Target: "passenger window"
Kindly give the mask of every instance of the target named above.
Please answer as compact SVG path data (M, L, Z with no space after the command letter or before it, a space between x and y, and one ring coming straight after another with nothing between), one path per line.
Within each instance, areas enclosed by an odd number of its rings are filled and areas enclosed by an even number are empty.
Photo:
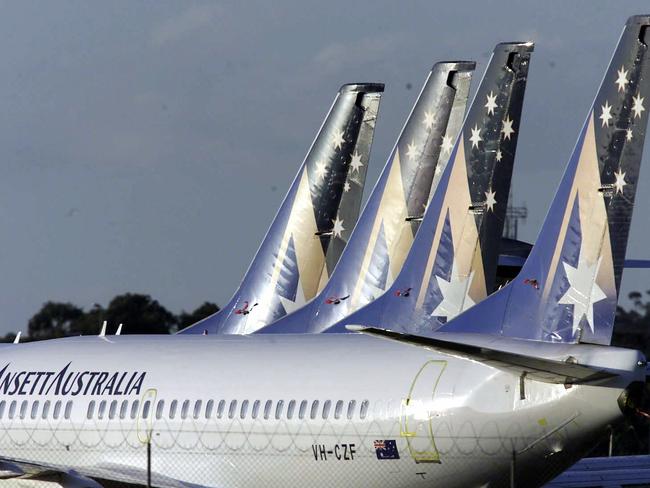
M261 401L257 400L253 403L252 414L252 418L255 419L258 417L259 410L260 406L260 402Z
M156 411L156 419L161 419L163 414L164 408L164 400L160 400L159 402L158 400Z
M264 418L265 420L269 418L271 412L272 406L272 402L271 400L267 400L265 404L264 411Z
M46 419L48 417L50 405L50 401L46 400L44 403L42 413L42 419ZM1 406L0 404L0 408L4 409L4 403L3 401ZM0 418L2 418L2 414L0 411Z
M143 408L142 417L144 419L148 419L149 415L150 405L151 407L151 402L150 400L146 400L143 404Z
M109 419L114 419L116 415L117 411L117 403L119 403L115 400L113 400L110 405L109 412Z
M123 400L120 407L120 413L119 415L120 419L125 419L127 415L128 407L128 402L127 400Z
M132 404L130 413L130 417L131 419L135 419L137 416L137 415L139 408L139 400L135 400Z
M318 400L314 400L311 407L310 416L311 419L315 419L318 413L319 406L319 402Z
M177 403L178 403L177 400L173 400L170 405L169 413L169 417L170 419L174 419L176 415Z
M10 404L9 411L9 419L13 419L15 415L16 407L16 401L12 401Z
M282 416L283 409L284 405L284 401L283 400L279 400L277 403L275 413L275 418L279 420Z
M205 417L206 419L210 419L212 416L214 402L213 400L209 400L206 404Z
M94 415L95 403L95 401L94 400L89 403L87 413L87 419L92 419Z
M344 402L342 400L338 400L335 407L334 418L339 420L342 414Z
M72 401L68 401L66 405L64 415L65 419L70 419L71 415L72 407L73 404Z
M190 404L189 400L185 400L182 405L181 410L181 417L182 419L186 419L188 414L189 408L189 404Z
M58 419L60 415L61 405L61 401L56 401L55 406L54 404L53 417L54 419Z
M305 413L307 408L307 402L306 400L302 400L300 404L299 411L298 415L299 419L303 419L305 417Z
M322 416L323 419L327 419L329 416L330 411L331 407L331 401L329 400L324 401Z
M6 403L3 399L3 401L0 401L0 419L2 419L3 418L6 405Z
M232 400L230 404L228 415L228 416L230 419L234 418L236 409L237 407L237 400Z
M35 401L32 405L31 414L31 419L36 419L39 405L39 401Z
M100 419L100 420L104 418L106 407L106 402L107 401L103 400L99 403L98 412L98 419Z
M197 400L195 403L193 413L193 417L194 419L198 419L200 415L202 404L202 400Z
M369 401L368 400L364 400L361 404L360 411L360 417L361 419L365 419L367 414L369 405Z
M249 401L248 400L244 400L241 405L240 416L241 419L244 419L246 416L249 403Z
M295 408L296 401L294 400L290 400L288 404L287 413L287 418L290 419L294 416L293 415Z
M28 403L25 399L21 404L20 411L20 418L23 419L26 417Z
M24 419L26 416L27 411L28 403L25 399L21 404L20 411L20 419Z
M354 411L356 407L356 402L355 400L351 400L349 403L347 413L347 417L348 419L352 419L354 414Z
M220 419L222 418L224 412L225 406L225 400L220 400L218 404L217 413L217 418Z

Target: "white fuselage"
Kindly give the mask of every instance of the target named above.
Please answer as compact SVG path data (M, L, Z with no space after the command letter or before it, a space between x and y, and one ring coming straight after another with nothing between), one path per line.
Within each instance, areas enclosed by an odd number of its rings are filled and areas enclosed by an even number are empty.
M637 351L602 347L604 367L615 368L620 374L606 385L566 387L524 379L522 395L520 377L478 363L403 344L354 334L287 336L132 336L72 338L0 348L0 457L71 468L85 475L128 481L144 481L147 440L151 441L153 484L174 486L173 480L214 487L305 486L405 487L420 486L508 486L513 458L518 486L533 486L544 482L582 456L605 426L622 418L617 399L632 381L644 379ZM591 346L579 346L591 358L599 356ZM61 405L56 419L54 413L58 401Z

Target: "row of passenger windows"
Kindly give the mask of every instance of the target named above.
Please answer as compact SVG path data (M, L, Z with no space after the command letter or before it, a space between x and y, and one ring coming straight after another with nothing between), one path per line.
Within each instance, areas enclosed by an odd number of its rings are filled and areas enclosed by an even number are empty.
M18 401L11 401L8 405L4 400L0 402L0 419L6 418L11 419L17 418L24 419L29 415L29 418L34 419L38 418L40 408L40 415L42 419L52 418L59 419L63 408L63 417L69 420L72 410L72 401L67 401L64 408L61 400L52 403L48 400L43 402L41 410L39 401L35 401L31 403L31 409L27 400L22 401L18 407Z
M343 400L339 400L333 405L331 400L323 401L315 400L310 403L305 399L299 403L295 400L286 401L286 410L284 400L275 401L269 400L263 403L259 400L252 401L244 400L240 402L232 399L228 404L224 399L217 402L210 400L206 402L199 400L192 402L186 399L181 403L177 400L172 400L166 410L165 405L165 400L159 400L155 406L155 412L151 412L152 408L151 400L145 400L142 406L142 418L147 419L153 414L157 420L165 416L170 419L180 418L185 419L190 416L195 419L225 418L232 419L238 417L242 419L250 418L255 419L260 418L291 419L295 416L300 419L308 418L313 419L319 418L328 419L331 415L335 419L339 419L344 416L351 420L358 414L359 418L365 419L368 412L369 404L367 400L362 401L358 408L356 400L351 400L346 405ZM119 419L125 419L128 415L132 420L137 417L140 402L136 400L130 403L125 399L119 406L118 413L118 401L114 400L110 402L104 400L99 402L90 401L87 412L87 418L114 419L119 415Z

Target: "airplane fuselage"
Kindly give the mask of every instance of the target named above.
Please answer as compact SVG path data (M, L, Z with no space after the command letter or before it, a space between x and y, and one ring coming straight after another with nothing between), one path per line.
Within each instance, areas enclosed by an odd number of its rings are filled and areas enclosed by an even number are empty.
M603 367L614 368L620 373L606 385L566 387L529 380L478 363L403 344L353 334L343 335L265 336L137 336L72 338L0 348L0 454L5 458L66 466L87 475L134 481L146 470L146 443L151 441L153 484L172 486L171 480L216 487L299 486L414 487L442 483L446 486L509 486L513 458L517 482L530 486L542 483L582 456L605 427L623 416L617 401L630 382L644 379L637 351L606 347ZM589 358L598 357L591 346L578 346Z

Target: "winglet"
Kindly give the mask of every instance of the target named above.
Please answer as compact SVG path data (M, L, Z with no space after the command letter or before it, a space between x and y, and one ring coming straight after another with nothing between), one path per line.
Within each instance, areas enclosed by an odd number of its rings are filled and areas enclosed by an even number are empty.
M121 335L122 328L123 324L121 323L120 323L117 330L115 335L119 336L120 335Z
M20 341L21 336L22 332L20 331L19 330L13 342L14 344L18 344Z
M101 332L100 330L99 337L105 337L106 335L107 321L104 321L102 325Z

